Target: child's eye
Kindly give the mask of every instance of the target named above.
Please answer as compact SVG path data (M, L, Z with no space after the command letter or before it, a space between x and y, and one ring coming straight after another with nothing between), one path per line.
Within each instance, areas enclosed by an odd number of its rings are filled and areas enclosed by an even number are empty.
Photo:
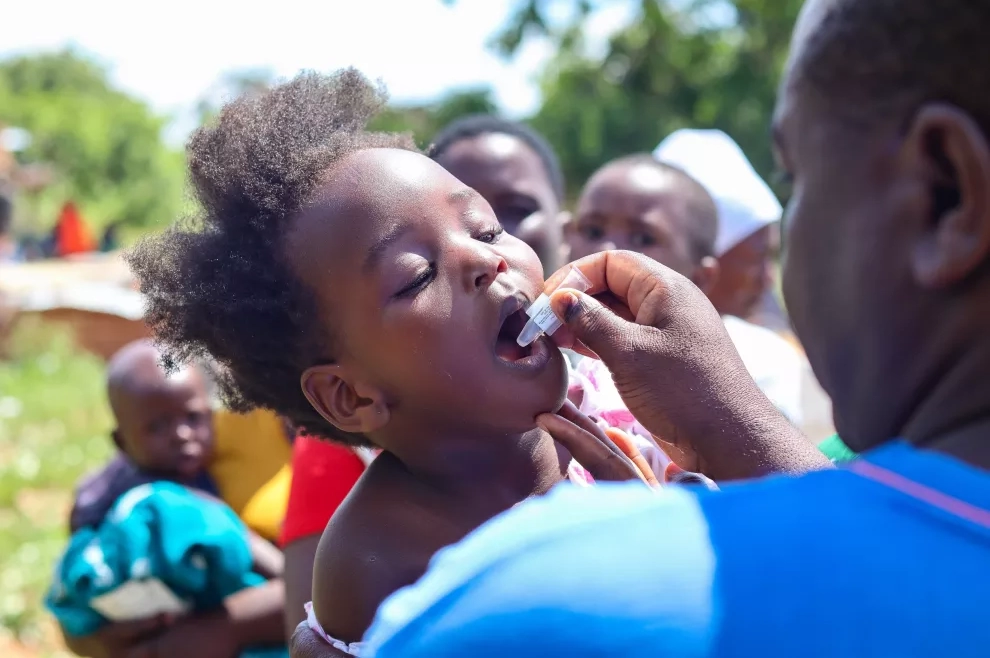
M600 227L592 225L588 226L583 226L580 228L580 232L584 237L590 241L595 241L595 242L603 240L605 236L605 231Z
M479 240L479 241L490 244L497 242L499 238L503 235L504 231L503 227L499 225L483 232L475 238Z
M658 242L648 233L638 232L632 234L630 241L633 246L639 248L646 248L654 245Z
M398 292L395 296L397 298L404 298L413 296L425 288L431 282L435 275L435 266L431 263L426 269L415 278L415 280Z

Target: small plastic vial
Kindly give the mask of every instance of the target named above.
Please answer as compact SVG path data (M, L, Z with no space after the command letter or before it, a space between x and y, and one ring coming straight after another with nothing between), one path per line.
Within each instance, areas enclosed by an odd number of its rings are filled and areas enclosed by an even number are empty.
M541 334L551 335L564 323L553 312L548 295L544 293L539 296L527 310L526 313L530 318L517 339L518 345L525 347L534 342ZM572 289L581 292L587 291L592 285L585 275L576 267L572 266L565 279L553 290Z

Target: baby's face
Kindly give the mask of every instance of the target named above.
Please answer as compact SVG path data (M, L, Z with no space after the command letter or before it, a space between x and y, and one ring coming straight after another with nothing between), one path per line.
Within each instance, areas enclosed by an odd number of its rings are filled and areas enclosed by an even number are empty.
M210 402L203 377L195 369L185 369L168 378L162 373L158 381L147 381L121 395L117 404L118 440L122 448L133 461L147 471L176 478L180 481L192 481L206 468L213 454L214 440Z
M576 216L567 231L572 260L606 250L632 250L643 254L692 279L697 264L692 256L687 227L683 224L686 213L683 202L679 199L676 178L648 164L632 164L618 163L603 168L590 179L579 200Z
M352 154L332 170L310 208L298 218L286 245L296 271L317 296L329 334L334 340L336 362L346 369L355 383L383 391L391 417L384 431L396 433L449 430L522 432L533 428L535 415L558 408L566 389L566 368L561 353L544 337L525 350L514 343L526 320L523 309L543 291L542 265L531 247L502 230L488 202L436 163L417 153L388 149L371 149Z

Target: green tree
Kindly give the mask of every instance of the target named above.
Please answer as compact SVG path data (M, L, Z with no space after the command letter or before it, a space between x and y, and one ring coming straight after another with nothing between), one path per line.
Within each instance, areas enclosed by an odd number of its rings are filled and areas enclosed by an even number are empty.
M371 129L386 132L410 132L421 147L426 148L437 132L454 120L465 115L495 113L497 109L489 88L472 88L452 92L433 103L422 105L393 105L389 107L372 122Z
M182 199L183 161L181 153L168 149L161 138L166 118L155 115L144 102L113 87L106 71L99 63L73 50L18 56L0 61L0 122L26 129L32 136L32 143L18 158L30 162L45 162L56 171L56 182L36 197L33 210L36 231L53 223L58 207L69 198L77 201L86 217L98 227L114 222L141 227L162 224L173 220Z
M493 49L511 58L526 39L538 36L550 39L557 53L542 76L543 103L531 122L557 148L573 193L601 163L625 154L652 150L663 137L681 127L721 128L734 137L766 178L772 173L769 128L776 89L801 0L626 0L635 11L635 20L612 36L602 57L588 56L583 29L589 14L605 3L586 0L571 0L568 20L554 20L564 3L559 0L525 0L516 4L514 11L491 41Z

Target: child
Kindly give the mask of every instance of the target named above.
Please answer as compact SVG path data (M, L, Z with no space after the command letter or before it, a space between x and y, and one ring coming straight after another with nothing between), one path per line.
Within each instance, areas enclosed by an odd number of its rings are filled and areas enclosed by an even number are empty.
M222 368L219 378L230 402L242 409L263 405L282 413L309 435L382 450L328 524L315 560L313 598L315 619L344 651L354 652L382 598L419 577L434 553L526 497L543 493L565 478L568 464L549 435L535 427L535 416L560 407L568 387L564 356L545 338L523 349L515 341L526 320L523 309L543 291L542 265L528 245L504 232L483 197L416 150L408 136L365 133L364 125L385 103L384 95L354 70L329 75L305 74L260 96L236 100L222 111L216 124L198 131L188 149L193 184L204 211L202 228L180 226L143 244L129 257L148 299L148 319L174 360L210 355Z
M774 281L774 260L779 244L779 223L783 210L780 203L769 187L756 172L740 147L724 132L717 130L685 130L677 130L661 142L653 153L656 159L680 168L701 183L712 196L719 210L719 229L715 247L720 267L720 276L712 287L709 297L720 314L747 319L754 315L772 292Z
M577 258L608 249L628 249L647 255L690 279L707 294L718 281L719 265L714 257L719 218L717 207L706 189L683 171L644 154L621 158L605 165L590 178L579 199L575 220L567 233L573 257ZM726 327L747 367L762 390L793 423L800 424L802 419L802 379L806 366L798 353L785 341L771 332L731 316L724 316Z
M254 644L284 644L284 635L277 623L281 614L281 557L278 551L249 532L229 508L214 497L216 491L205 469L214 451L209 394L203 374L197 368L184 368L168 376L160 366L161 355L149 342L141 341L127 346L114 356L108 367L108 395L117 424L112 437L120 452L110 465L81 485L69 524L74 535L58 568L48 604L61 622L69 647L83 656L104 654L116 622L132 622L128 590L117 591L120 586L145 587L148 576L161 580L168 589L147 611L149 618L165 612L177 612L176 600L196 602L195 613L212 614L210 609L246 586L262 584L262 576L275 579L271 584L244 593L254 607L248 618L237 619L237 623L265 627L260 635L250 634L228 643L236 653ZM192 624L211 625L217 636L227 637L234 631L232 619L210 616L206 622L194 614L149 640L180 643ZM195 546L214 553L218 559L208 559L204 579L191 574L188 559ZM113 601L107 609L98 602L108 597ZM142 590L137 598L146 599L149 595Z
M563 226L567 215L560 210L563 197L563 177L556 155L544 138L525 125L488 115L476 115L457 119L438 133L429 155L456 178L478 192L488 203L504 229L529 245L539 256L545 272L554 272L562 263ZM342 446L301 436L295 445L292 489L285 527L287 629L294 629L304 616L303 604L311 599L312 566L317 544L327 523L365 468L358 456ZM670 464L648 434L628 417L618 418L617 411L627 412L618 397L595 396L597 380L591 372L580 374L571 372L571 387L582 412L600 418L607 415L611 425L633 433L654 472L666 474ZM600 363L589 360L580 366L583 370ZM575 362L581 357L567 350L568 359ZM600 380L605 386L612 386L608 374ZM581 473L576 467L572 472L579 482Z
M172 481L217 496L217 489L206 470L214 451L214 438L211 406L205 379L199 370L189 367L168 378L159 363L160 354L149 341L139 341L123 347L109 362L107 376L108 399L117 425L111 436L119 451L109 464L80 485L70 517L70 530L74 532L84 527L97 527L119 497L136 486L159 480Z
M428 154L462 182L478 192L488 202L503 229L528 244L537 254L547 275L551 274L565 263L566 253L563 230L569 216L562 210L565 192L563 175L556 154L544 138L526 125L487 115L473 115L456 120L437 133Z

